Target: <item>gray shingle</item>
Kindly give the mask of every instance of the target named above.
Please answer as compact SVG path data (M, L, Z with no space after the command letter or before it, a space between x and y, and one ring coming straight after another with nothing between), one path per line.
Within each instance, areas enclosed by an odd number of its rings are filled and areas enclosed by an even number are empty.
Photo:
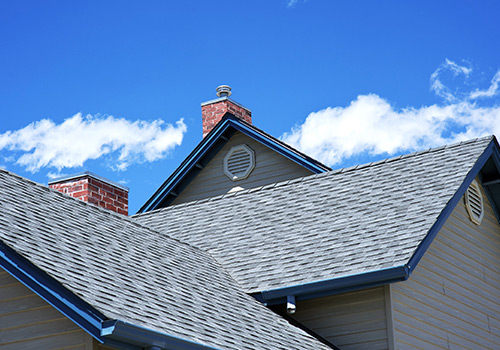
M226 196L189 203L182 206L174 206L135 216L143 224L209 252L247 292L256 292L346 276L404 265L408 260L448 202L457 190L476 161L493 138L488 137L473 141L392 158L385 161L311 176L280 186L269 185L261 188L243 191L237 196Z
M133 220L76 200L0 169L0 239L5 243L110 319L116 319L178 337L222 349L325 349L329 348L287 322L244 293L235 282L210 255L194 247L141 226Z

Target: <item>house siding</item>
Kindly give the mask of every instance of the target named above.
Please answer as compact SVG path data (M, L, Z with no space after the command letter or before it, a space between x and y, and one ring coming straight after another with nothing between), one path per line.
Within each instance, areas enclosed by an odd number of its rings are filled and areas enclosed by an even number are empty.
M408 281L391 285L391 295L396 349L500 349L500 227L491 207L483 193L485 215L480 226L471 223L462 199L434 240Z
M17 280L4 270L0 268L0 350L18 349L29 350L57 349L90 350L96 348L92 337L53 307Z
M172 203L177 204L215 196L227 193L234 188L239 187L246 189L295 178L306 176L313 174L311 171L301 166L240 132L236 132L218 153L202 170L180 194ZM224 174L223 161L224 157L231 147L241 144L245 144L251 148L255 153L255 167L247 179L236 181L232 181Z
M297 310L293 318L341 349L346 350L362 350L366 349L377 350L388 349L388 342L385 295L384 287L379 287L366 290L337 295L305 301L297 303Z

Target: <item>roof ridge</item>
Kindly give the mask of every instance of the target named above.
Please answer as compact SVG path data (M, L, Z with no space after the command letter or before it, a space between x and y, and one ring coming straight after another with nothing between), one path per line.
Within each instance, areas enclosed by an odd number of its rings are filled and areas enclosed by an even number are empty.
M245 195L251 193L278 187L286 186L290 184L307 181L312 181L320 177L333 176L338 174L350 172L389 163L400 160L404 160L425 154L441 151L445 149L450 149L473 143L489 140L490 141L494 139L493 135L486 136L458 142L451 144L435 147L396 156L376 161L333 170L322 173L309 175L289 180L286 180L265 185L224 194L183 203L171 205L167 207L157 209L147 212L134 214L130 217L142 217L154 213L172 210L184 207L191 206L241 195Z

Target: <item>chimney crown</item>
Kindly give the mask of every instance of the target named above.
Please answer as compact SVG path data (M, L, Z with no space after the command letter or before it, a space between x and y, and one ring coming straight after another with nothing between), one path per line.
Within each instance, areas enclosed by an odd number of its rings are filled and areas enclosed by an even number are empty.
M202 111L203 137L204 137L213 129L222 118L224 114L228 112L245 121L251 124L252 123L251 112L249 109L229 98L231 94L231 88L227 85L222 85L216 88L217 95L219 98L205 102L201 104Z
M119 184L101 177L88 171L54 179L48 183L50 188L66 194L70 196L81 200L113 211L124 215L128 215L128 188Z

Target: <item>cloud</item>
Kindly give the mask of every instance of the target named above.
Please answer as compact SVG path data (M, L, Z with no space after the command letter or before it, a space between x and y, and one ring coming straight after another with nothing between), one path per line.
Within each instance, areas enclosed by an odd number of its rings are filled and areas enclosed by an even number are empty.
M473 92L468 96L472 99L488 97L492 97L498 94L499 93L500 75L500 70L498 70L492 79L490 87L486 90L481 90L477 89Z
M472 68L462 66L448 59L445 59L445 62L440 65L431 75L430 79L431 85L431 89L434 93L442 98L448 102L455 102L460 99L460 97L457 91L452 92L450 88L442 82L443 75L450 75L444 78L454 79L463 75L466 79L472 72Z
M408 108L400 110L396 110L385 100L377 95L360 95L346 107L327 108L310 114L303 124L286 133L281 137L284 141L296 147L305 153L329 165L339 164L346 159L360 154L379 155L391 155L399 152L416 150L428 148L490 134L500 134L500 107L479 107L468 102L464 102L443 106L434 105L420 108Z
M488 90L477 90L473 92L455 94L441 82L440 75L445 69L454 76L462 75L467 76L471 73L471 69L447 60L431 75L431 89L445 100L444 104L436 104L417 108L411 107L396 109L385 99L375 94L360 95L346 107L331 107L309 114L304 123L295 127L289 132L282 135L282 140L324 163L333 166L341 163L352 157L363 156L389 156L399 153L419 150L487 135L495 134L500 135L500 103L494 103L487 106L481 106L471 98L492 97L498 93L500 78L500 71L496 73Z
M7 150L22 154L17 158L16 163L31 172L36 172L45 167L54 168L58 170L83 166L84 162L91 159L97 159L105 155L110 157L110 166L116 170L124 170L133 163L150 162L163 158L176 146L180 145L187 128L182 119L174 125L164 123L161 119L150 122L142 121L132 122L122 118L106 117L83 116L79 113L65 120L60 124L55 124L52 120L46 119L34 122L21 129L0 134L0 150Z

